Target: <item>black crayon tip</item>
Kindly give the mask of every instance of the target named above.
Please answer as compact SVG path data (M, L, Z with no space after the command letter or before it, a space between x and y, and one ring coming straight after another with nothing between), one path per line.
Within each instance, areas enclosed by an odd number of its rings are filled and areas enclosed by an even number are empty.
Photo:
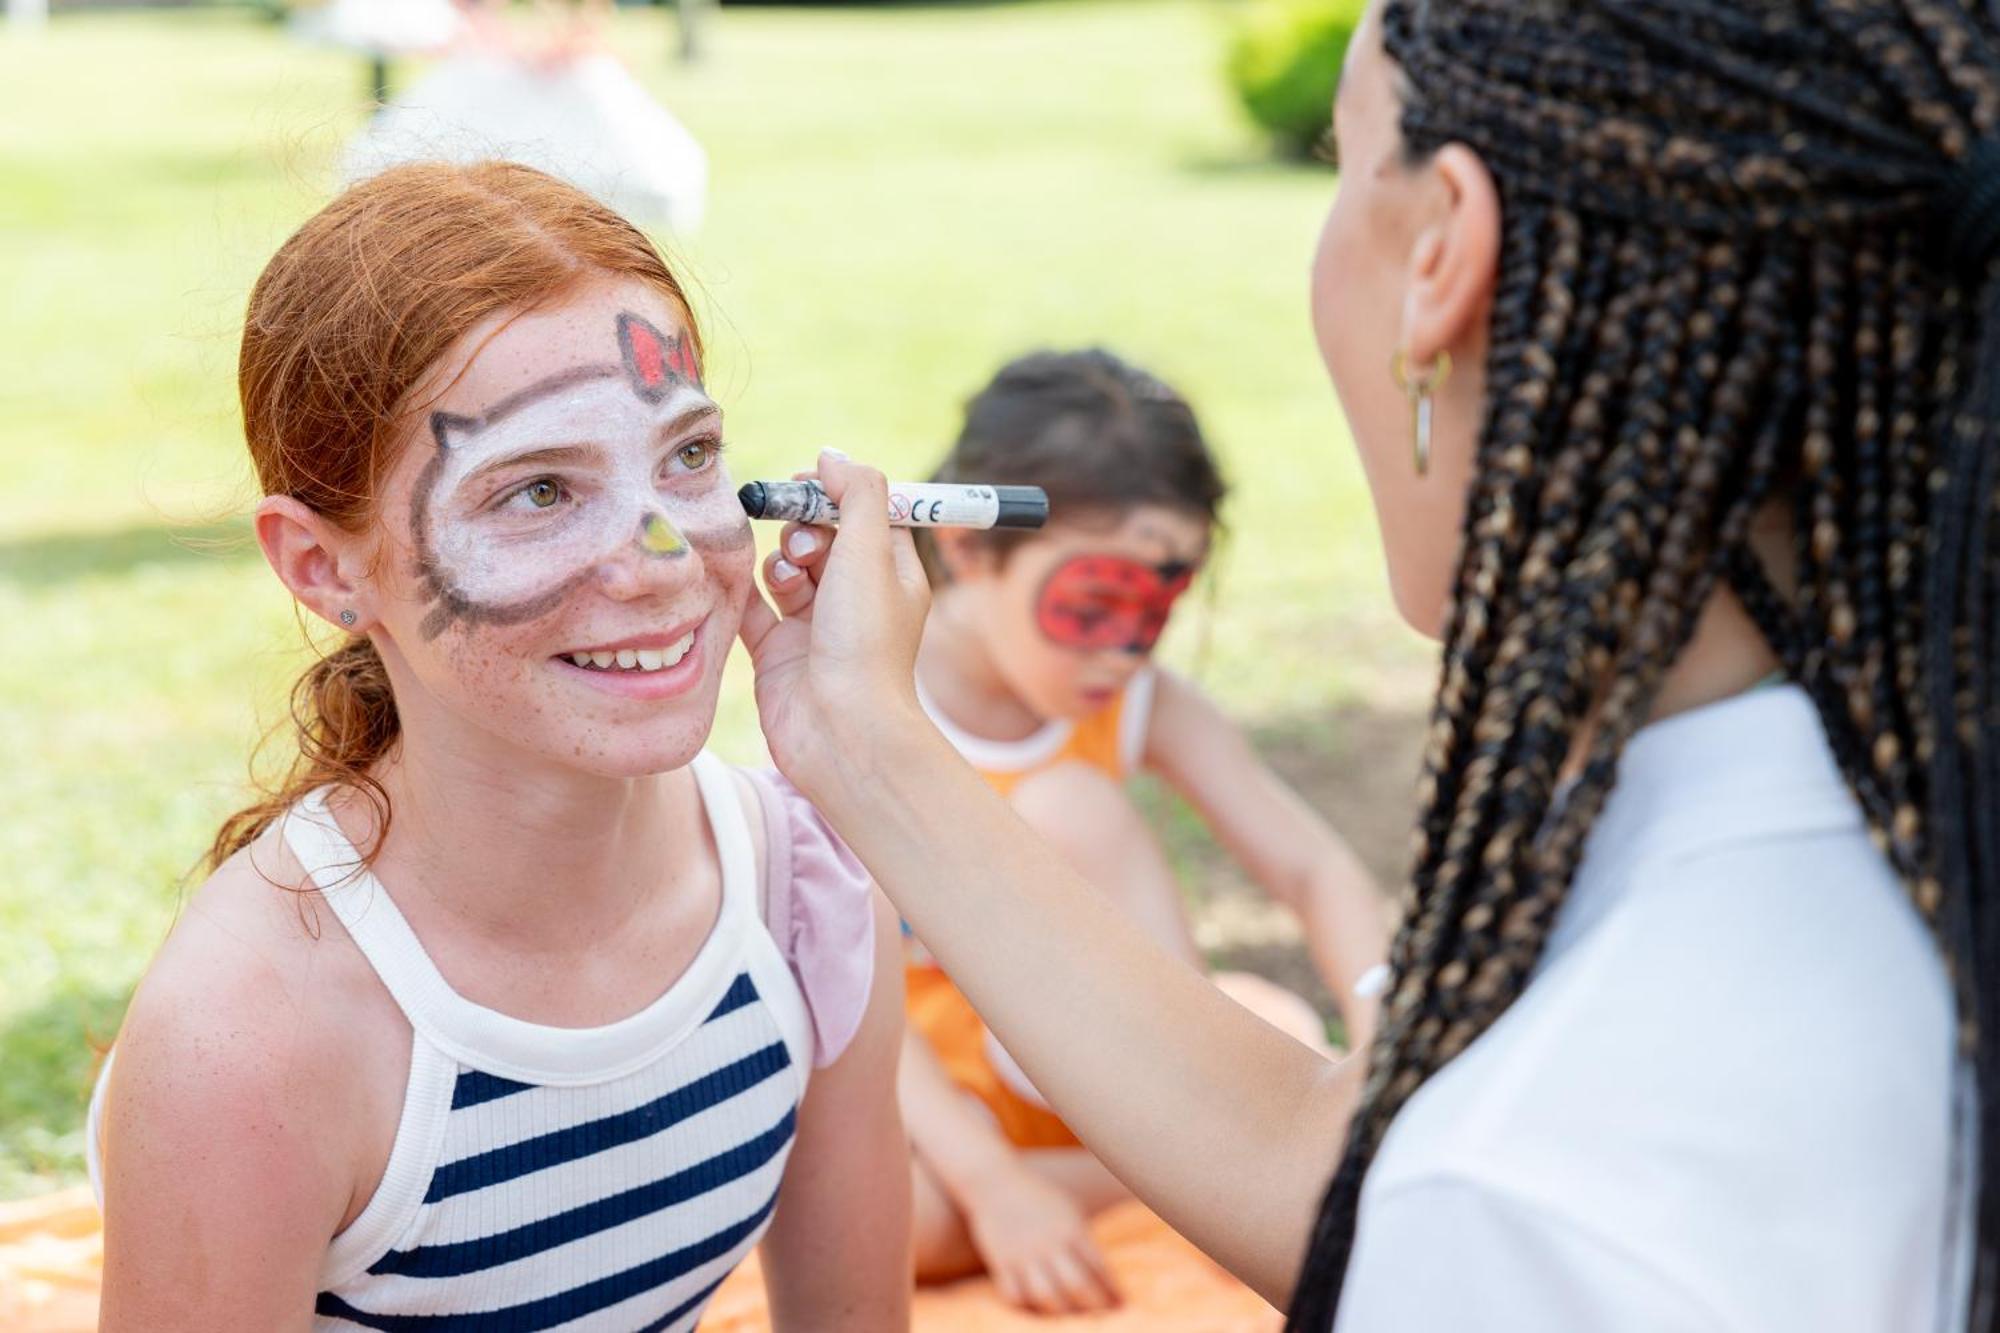
M762 482L754 481L746 484L739 489L738 498L747 515L752 518L762 518L765 514L767 498L766 488Z
M1042 487L1001 485L994 487L998 502L998 514L994 524L996 528L1023 530L1038 530L1047 523L1050 512L1050 503L1046 492Z

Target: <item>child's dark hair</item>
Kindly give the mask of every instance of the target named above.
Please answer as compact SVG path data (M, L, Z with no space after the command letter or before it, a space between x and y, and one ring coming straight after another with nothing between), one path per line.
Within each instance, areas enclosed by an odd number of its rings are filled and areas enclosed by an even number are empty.
M969 403L959 438L934 474L933 481L1039 486L1048 492L1053 521L1098 517L1112 521L1140 505L1163 505L1214 524L1227 489L1191 407L1178 391L1100 347L1068 352L1035 351L1007 363ZM1004 560L1009 549L1032 533L997 531L980 535ZM920 548L934 585L946 581L934 543L920 530Z

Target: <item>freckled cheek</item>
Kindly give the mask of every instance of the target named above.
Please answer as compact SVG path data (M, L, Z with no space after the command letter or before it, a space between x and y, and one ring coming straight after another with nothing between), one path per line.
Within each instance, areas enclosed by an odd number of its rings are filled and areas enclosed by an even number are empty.
M711 502L690 513L682 529L690 546L701 559L707 579L716 592L716 610L728 605L739 612L751 589L757 555L754 536L748 521L731 495L725 504Z
M712 616L727 625L718 624L717 628L726 628L732 636L752 593L756 555L754 545L744 542L715 551L703 550L702 554L713 590Z
M465 627L451 631L440 643L449 643L446 663L461 694L477 702L497 704L517 696L518 689L530 679L544 654L524 636L513 631Z

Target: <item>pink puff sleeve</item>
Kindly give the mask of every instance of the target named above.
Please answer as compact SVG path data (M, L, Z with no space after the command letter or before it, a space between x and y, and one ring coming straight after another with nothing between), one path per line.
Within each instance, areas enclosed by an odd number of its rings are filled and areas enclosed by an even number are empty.
M780 774L769 770L748 773L762 806L767 842L767 885L766 924L799 985L809 1013L815 1040L815 1068L824 1068L837 1060L857 1032L868 1005L877 958L871 876L808 800Z

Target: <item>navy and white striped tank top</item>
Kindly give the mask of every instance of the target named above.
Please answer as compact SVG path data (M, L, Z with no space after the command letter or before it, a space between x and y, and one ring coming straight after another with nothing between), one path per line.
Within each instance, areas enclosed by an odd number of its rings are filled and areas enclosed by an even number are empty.
M722 863L722 906L711 935L683 976L646 1009L602 1028L562 1029L528 1023L473 1004L450 989L378 880L353 870L359 859L316 793L293 809L283 829L290 846L414 1027L411 1070L400 1124L383 1180L366 1208L331 1244L316 1304L315 1330L605 1330L674 1333L693 1328L709 1296L759 1239L774 1209L812 1059L811 1031L802 993L762 920L749 826L728 767L705 753L692 766Z

